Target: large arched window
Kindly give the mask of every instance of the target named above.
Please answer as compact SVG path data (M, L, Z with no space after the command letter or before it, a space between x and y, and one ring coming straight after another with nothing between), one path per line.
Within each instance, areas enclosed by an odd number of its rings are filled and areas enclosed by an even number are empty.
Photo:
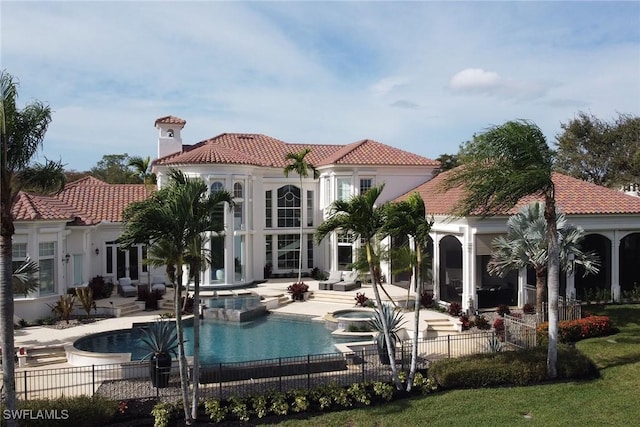
M301 209L300 190L298 187L291 185L286 185L277 189L277 206L278 212L277 216L278 222L278 227L299 227L301 218Z
M242 183L236 182L233 187L234 203L234 230L242 230L244 227L244 189Z

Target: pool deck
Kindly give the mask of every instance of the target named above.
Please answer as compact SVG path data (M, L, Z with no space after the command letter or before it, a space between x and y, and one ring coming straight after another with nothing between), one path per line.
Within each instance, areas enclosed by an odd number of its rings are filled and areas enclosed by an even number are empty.
M84 336L100 332L131 328L134 323L147 322L158 319L158 315L168 310L159 310L152 312L140 312L122 317L104 319L96 322L63 329L55 329L47 327L35 326L15 330L15 347L36 348L72 345L76 340ZM275 308L270 309L271 313L305 316L318 320L322 319L329 312L355 307L355 293L364 292L369 299L374 299L373 289L370 284L364 284L361 288L346 292L334 291L319 291L318 286L318 281L304 279L315 296L311 299L303 302L295 302L285 303ZM238 290L238 294L250 291L261 295L266 298L281 298L287 295L286 289L294 281L290 279L273 279L251 288ZM421 310L420 330L425 330L430 322L442 320L449 317L443 314L429 310ZM385 285L384 287L395 302L406 300L407 295L407 289L399 286ZM112 302L114 306L135 300L131 298L123 298L116 295L111 298L99 301L108 304ZM406 321L405 327L411 330L413 323L413 311L403 313ZM67 362L42 366L43 369L70 366ZM170 288L164 299L171 299L173 294ZM387 298L382 291L381 296L383 301ZM236 291L223 291L232 293ZM31 369L27 366L23 369Z

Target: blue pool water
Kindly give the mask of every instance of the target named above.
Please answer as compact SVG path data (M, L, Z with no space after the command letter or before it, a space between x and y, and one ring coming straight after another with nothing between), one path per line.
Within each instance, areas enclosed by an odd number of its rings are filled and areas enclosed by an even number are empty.
M294 318L269 315L251 322L235 323L227 323L204 320L201 324L200 342L201 364L225 363L315 354L336 353L335 341L323 324ZM88 336L80 339L73 344L80 350L104 353L132 353L132 360L140 360L147 353L138 347L139 332L134 330L120 330ZM193 328L189 324L185 329L185 351L188 356L193 354Z

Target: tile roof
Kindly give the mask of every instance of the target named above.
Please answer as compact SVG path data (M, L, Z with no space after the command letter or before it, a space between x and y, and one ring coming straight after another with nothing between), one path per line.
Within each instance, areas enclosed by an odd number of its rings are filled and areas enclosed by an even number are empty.
M346 145L316 144L301 144L289 143L261 134L225 133L190 146L184 146L182 153L177 153L158 159L153 163L160 165L195 164L221 163L230 164L240 164L282 168L286 166L285 155L290 152L297 152L307 147L311 149L307 159L312 165L319 166L335 164L370 165L398 165L437 166L439 162L371 140L365 140Z
M560 173L554 173L552 177L555 186L557 207L566 215L631 214L640 214L640 198L633 196L627 195L622 192L577 179ZM460 187L454 188L444 192L441 186L448 172L443 172L433 179L421 185L401 196L396 200L403 200L410 194L418 192L424 200L429 214L438 215L450 215L456 205L462 198L464 194L464 188ZM535 200L543 200L538 196L528 196L521 199L516 206L499 214L507 216L515 214L521 207Z
M173 116L169 115L170 116L166 116L156 119L156 120L153 125L157 125L158 123L167 124L175 124L183 126L187 123L186 122L185 120L178 117Z
M21 192L12 210L15 221L44 220L56 220L73 221L73 225L93 225L103 221L116 222L121 222L123 218L123 212L126 206L135 201L144 200L147 196L147 190L143 184L109 184L92 177L87 177L70 183L59 194L51 196L38 196Z

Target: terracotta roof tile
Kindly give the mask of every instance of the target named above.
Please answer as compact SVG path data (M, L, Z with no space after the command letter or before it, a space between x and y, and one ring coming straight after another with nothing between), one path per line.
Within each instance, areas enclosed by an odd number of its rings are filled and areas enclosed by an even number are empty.
M640 199L606 187L600 186L565 175L558 173L553 173L556 195L556 204L561 211L568 215L619 214L640 214ZM454 188L444 192L441 186L448 172L443 172L433 179L421 185L401 196L396 200L404 200L410 194L417 191L424 200L429 214L438 215L450 215L456 205L464 195L464 188L460 187ZM521 200L514 208L501 212L501 215L509 216L514 214L523 206L535 200L542 200L542 197L528 196Z
M12 211L13 216L15 220L72 220L75 216L71 207L63 203L55 197L34 195L22 192L20 192L14 205Z
M21 193L12 211L15 221L44 220L60 220L73 221L73 225L90 225L99 223L103 221L121 222L123 218L123 212L126 206L135 201L144 200L147 196L147 190L143 184L107 184L90 176L66 185L62 192L54 196L39 196Z
M415 154L371 140L363 140L344 146L334 154L324 159L322 164L346 164L373 165L436 166L440 164L438 162Z
M306 144L286 143L280 140L261 134L248 134L226 133L190 146L185 146L182 153L176 153L157 160L155 164L163 165L212 163L245 164L260 166L284 168L287 163L284 158L287 153L299 151L307 147L311 149L308 159L309 163L318 166L334 164L375 165L406 165L437 166L439 162L370 140L365 140L346 145L320 144Z
M187 123L186 122L185 120L178 117L173 116L169 115L170 116L165 116L157 119L154 123L154 125L159 124L157 123L168 124L175 124L183 126Z

